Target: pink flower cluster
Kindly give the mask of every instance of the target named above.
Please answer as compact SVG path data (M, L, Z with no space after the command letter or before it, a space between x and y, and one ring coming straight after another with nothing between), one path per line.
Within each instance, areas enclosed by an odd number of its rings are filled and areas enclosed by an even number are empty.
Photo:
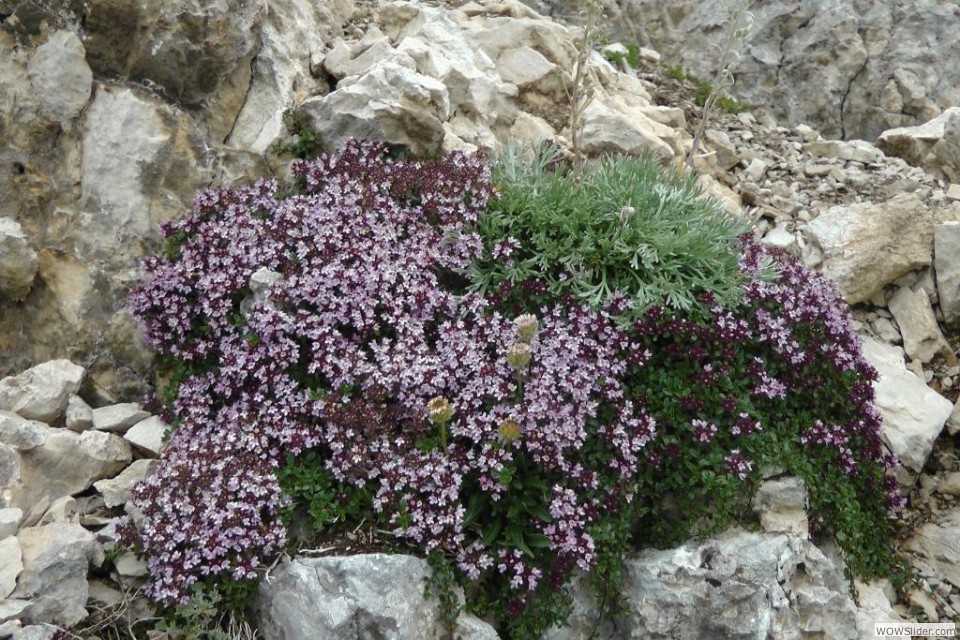
M274 180L244 188L200 193L190 218L166 226L167 252L146 262L146 281L131 294L130 306L163 362L179 367L181 380L170 415L179 426L157 471L136 489L134 504L143 514L125 533L148 557L150 596L163 603L182 602L194 582L221 572L244 578L286 543L277 515L284 502L274 475L288 457L309 449L323 451L327 469L338 481L373 488L374 506L394 532L425 549L446 551L469 576L496 568L518 589L535 589L543 571L534 560L497 541L489 547L481 542L482 531L465 520L465 501L479 490L495 501L511 496L513 475L532 472L557 484L549 521L529 524L548 538L552 554L589 567L595 550L588 531L598 514L599 473L582 458L585 443L597 438L609 471L619 477L634 476L656 424L642 409L624 401L620 382L628 354L635 349L607 312L573 305L542 308L535 316L503 317L477 294L463 294L467 269L482 245L470 228L492 193L488 169L477 158L455 153L433 163L389 160L381 145L353 142L337 153L294 165L299 192L284 194ZM507 238L500 249L506 258L517 242Z

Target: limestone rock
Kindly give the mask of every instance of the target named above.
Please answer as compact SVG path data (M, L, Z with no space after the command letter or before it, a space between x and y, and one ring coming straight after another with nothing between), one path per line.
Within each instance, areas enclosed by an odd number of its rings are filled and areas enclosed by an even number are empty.
M960 399L956 402L948 419L946 425L948 432L951 436L955 435L960 432Z
M960 223L954 222L935 225L934 234L934 265L936 273L936 286L941 310L948 325L953 325L960 322Z
M9 218L0 217L0 294L14 300L21 300L26 297L32 286L38 266L37 254L30 246L19 223Z
M148 572L146 562L138 558L134 552L126 552L121 555L115 560L114 565L118 575L123 578L138 578L146 576Z
M902 158L912 165L920 167L953 181L960 181L960 122L960 107L951 107L935 118L918 126L896 128L882 132L876 143L887 153Z
M93 428L100 431L105 431L122 434L132 426L151 416L148 412L142 410L137 403L121 403L92 410Z
M742 204L739 195L724 185L710 174L702 174L697 179L696 185L702 192L704 197L711 198L719 203L726 212L735 217L741 215L742 211Z
M45 526L22 529L17 537L22 551L23 569L16 588L12 595L16 598L30 599L30 604L22 618L27 623L47 622L67 626L72 626L87 616L85 608L87 597L87 571L90 564L99 565L103 560L103 552L93 539L93 535L78 525L67 522L56 522Z
M707 145L715 154L716 163L722 171L728 171L738 165L740 161L739 156L728 134L722 131L711 129L706 131L705 138Z
M130 444L116 435L95 431L88 431L78 434L68 430L43 427L43 445L22 453L19 460L19 480L8 486L12 494L7 505L29 511L44 498L51 501L83 491L98 480L116 475L130 463L132 456Z
M14 487L19 483L22 476L22 464L20 455L16 449L7 445L0 443L0 506L7 507L12 503Z
M788 252L796 251L797 247L797 242L796 235L789 228L786 222L779 223L761 239L761 243L766 246Z
M103 495L105 506L109 508L123 505L131 499L131 492L133 485L149 475L157 465L156 460L137 460L115 477L110 479L101 480L94 483L94 487Z
M81 432L93 428L93 410L83 399L76 395L72 395L68 400L65 416L65 424L68 429L77 432Z
M56 121L65 123L77 117L88 102L92 90L93 74L86 60L86 53L80 39L72 32L65 29L52 33L47 41L36 50L29 63L29 77L45 115Z
M10 598L12 599L0 600L0 620L8 621L19 617L28 607L30 603L28 601Z
M526 142L535 144L540 142L554 140L557 134L551 125L544 119L521 111L517 116L510 130L510 137L521 143Z
M20 523L23 518L23 510L15 508L0 508L0 539L13 535L17 532Z
M858 628L869 630L870 635L860 636L866 638L872 635L873 625L877 623L896 623L905 621L892 609L890 601L885 593L883 581L874 581L870 583L864 583L858 580L854 583L856 588L858 608Z
M573 43L573 34L569 28L557 22L546 20L535 14L528 16L505 16L486 11L481 8L464 26L469 42L481 50L492 60L497 60L505 53L523 44L536 50L547 60L562 69L572 69L577 53Z
M940 329L928 295L924 290L914 291L907 287L901 287L888 302L888 306L898 323L902 337L904 350L911 359L927 363L938 357L945 359L949 365L956 364L956 356Z
M951 37L956 24L955 5L939 0L917 0L908 6L894 3L853 0L768 0L751 6L754 19L732 71L736 79L733 95L748 104L765 106L785 127L808 123L829 138L874 140L885 129L917 124L936 116L942 106L960 105L960 72L948 63L960 54L960 42ZM650 45L672 62L701 78L711 79L716 71L717 47L723 47L730 29L728 24L740 0L705 2L698 0L631 0L627 2L606 2L612 38L630 41L647 38ZM553 12L560 12L561 0L547 0Z
M362 75L370 70L373 66L381 61L398 55L387 37L375 26L366 32L360 40L352 43L342 41L336 44L325 56L323 62L324 70L338 80L348 76Z
M227 105L239 105L240 109L235 118L229 108L222 119L222 128L230 127L226 144L263 154L284 130L282 116L285 109L298 102L306 95L319 95L327 91L326 80L314 64L341 30L341 26L348 21L354 10L352 0L272 0L268 3L250 3L259 14L255 21L260 21L259 40L254 56L245 69L238 65L234 74L238 90L223 93ZM228 12L231 4L225 3Z
M11 536L0 538L0 600L7 598L13 591L16 585L17 578L23 569L22 556L19 542L16 536Z
M617 638L783 638L796 639L827 634L837 638L866 637L857 626L856 606L848 591L843 569L828 558L806 538L782 534L729 531L717 537L669 550L643 552L625 563L625 589L630 616L616 621ZM590 637L596 623L595 605L586 606L590 599L576 598L570 629L552 629L544 636L548 640L564 640Z
M50 423L56 421L64 412L69 396L77 392L84 377L84 368L74 364L67 360L55 360L38 365L16 376L0 380L0 409L14 412L26 418Z
M866 164L881 162L884 158L884 152L868 142L861 140L842 141L838 140L828 140L826 141L812 141L803 145L803 150L815 156L830 158L847 161L854 161Z
M300 107L327 143L337 145L349 138L373 139L406 146L416 153L440 150L444 137L443 122L450 117L450 100L446 87L439 81L416 72L395 62L388 61L378 65L364 76L348 78L341 82L336 91L324 97L307 99Z
M883 437L892 452L899 457L904 469L914 477L920 472L931 452L934 444L953 408L950 402L928 387L915 375L906 369L902 349L880 343L869 338L863 338L863 353L867 360L879 372L879 380L875 383L876 403L883 414Z
M56 625L45 624L33 624L24 627L16 633L13 640L55 640L57 636L61 631Z
M311 640L318 638L333 640L354 640L358 635L382 638L443 638L442 623L438 616L436 601L423 598L423 582L430 570L425 560L408 556L371 554L346 557L300 558L282 563L260 583L257 606L261 630L266 640ZM457 626L464 640L496 639L492 629L475 618Z
M661 138L673 135L671 130L647 117L640 108L630 108L620 100L595 100L588 106L583 115L582 145L584 152L589 154L620 153L631 155L653 154L664 163L670 162L675 156L674 150Z
M938 575L942 576L956 588L960 588L960 546L956 545L960 534L960 508L955 508L940 516L937 521L924 524L904 545L905 549L916 554L922 558L935 569Z
M868 300L886 285L909 272L929 265L932 261L933 227L932 213L915 194L901 194L887 202L874 204L867 203L832 207L808 224L807 229L811 238L823 252L823 271L837 282L844 298L851 304Z
M45 440L45 432L47 428L43 423L26 419L6 411L0 411L0 442L21 451L28 451L42 445Z
M799 536L805 536L808 532L808 520L806 512L807 489L802 479L795 477L786 477L767 480L762 483L753 499L753 509L758 514L763 531L788 533Z
M937 485L936 491L941 494L955 496L960 496L960 472L955 471L947 474L941 478Z
M548 60L540 53L528 46L524 46L504 52L497 61L497 70L501 78L506 81L521 87L536 83L555 71L558 67Z
M54 522L70 520L77 514L77 507L76 500L71 496L63 496L51 502L49 506L44 512L38 522L41 526L47 524Z
M124 438L141 452L151 457L158 457L166 447L167 443L164 439L166 433L170 427L158 417L154 416L137 423L125 433Z
M126 88L98 87L97 93L86 114L83 142L82 211L73 214L75 229L70 230L71 236L81 241L84 250L97 254L110 250L123 238L143 238L155 235L160 222L182 216L188 209L197 185L196 166L202 166L200 141L190 139L189 125L169 109ZM152 171L163 177L157 185ZM184 165L175 168L174 163Z
M194 110L210 104L214 132L222 141L243 102L250 81L251 59L257 54L260 26L266 9L259 3L236 4L217 0L178 0L157 4L142 0L90 0L84 11L87 59L98 77L119 77L150 84L169 99Z

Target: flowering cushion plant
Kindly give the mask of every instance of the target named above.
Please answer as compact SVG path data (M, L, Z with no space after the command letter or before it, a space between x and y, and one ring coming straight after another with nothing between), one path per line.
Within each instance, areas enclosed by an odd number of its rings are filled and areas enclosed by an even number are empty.
M166 252L145 262L146 280L131 294L131 308L168 373L167 416L176 427L158 470L135 489L134 504L142 515L124 530L148 560L150 596L164 604L184 603L194 586L225 576L244 580L291 542L282 516L298 506L310 512L314 528L366 518L432 557L437 573L483 584L473 601L480 610L502 620L506 633L527 638L565 619L570 597L561 589L575 569L594 571L596 592L611 609L620 559L632 544L673 542L701 520L722 524L766 465L779 465L806 478L811 487L811 507L827 528L843 532L876 520L889 529L884 499L885 471L868 369L835 293L824 280L787 261L775 281L763 276L761 250L725 237L718 248L697 237L698 251L741 256L735 274L722 262L711 277L689 280L695 290L676 293L679 309L645 308L629 290L599 288L566 278L554 258L523 245L524 224L539 224L536 214L509 226L511 236L501 238L503 202L496 199L488 168L479 158L458 153L430 162L390 159L381 145L351 141L340 152L294 164L297 188L285 193L271 180L236 189L201 193L189 218L165 226ZM722 213L697 209L683 233L733 227L695 222ZM668 211L677 189L660 189L667 204L641 198L632 202ZM855 568L882 573L886 555L873 555ZM523 271L490 267L510 254L523 259ZM846 545L854 554L879 542L868 533ZM670 270L672 291L694 271ZM709 289L718 281L725 305ZM826 465L829 485L817 482ZM501 179L500 189L522 189Z

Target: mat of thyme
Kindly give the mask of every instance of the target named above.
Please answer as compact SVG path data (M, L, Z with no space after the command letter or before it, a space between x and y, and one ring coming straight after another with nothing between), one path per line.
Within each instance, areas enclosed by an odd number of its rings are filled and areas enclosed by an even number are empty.
M765 254L744 225L698 194L691 180L648 159L608 158L594 164L573 165L547 146L532 154L509 149L492 165L463 152L428 161L392 157L381 144L351 141L338 152L293 164L294 185L264 179L249 186L201 193L189 218L164 226L165 249L145 263L146 278L131 296L131 307L158 356L158 400L174 430L158 470L134 490L138 519L127 523L125 537L148 560L150 597L171 609L208 590L255 579L261 569L319 535L373 524L402 549L429 557L447 619L456 615L455 583L465 587L466 607L494 623L504 638L532 638L567 619L571 600L565 586L582 571L605 614L618 612L621 561L633 548L676 544L746 518L753 493L765 470L794 474L806 480L813 533L834 535L856 576L889 575L899 564L891 546L901 499L890 471L897 462L884 452L871 383L877 375L863 359L847 310L832 282L789 257Z

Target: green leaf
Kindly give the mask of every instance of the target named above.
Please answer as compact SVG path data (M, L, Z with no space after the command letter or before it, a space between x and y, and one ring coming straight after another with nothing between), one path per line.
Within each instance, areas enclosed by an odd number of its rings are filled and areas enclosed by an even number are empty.
M487 525L483 532L482 541L483 545L490 548L494 543L494 542L503 530L504 521L500 519L495 519Z

